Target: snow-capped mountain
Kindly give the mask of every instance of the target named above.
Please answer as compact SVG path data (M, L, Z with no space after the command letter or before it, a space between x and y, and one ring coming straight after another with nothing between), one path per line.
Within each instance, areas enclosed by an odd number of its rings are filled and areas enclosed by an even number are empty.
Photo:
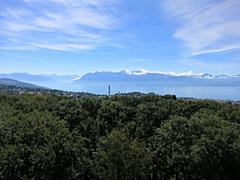
M204 73L206 74L195 75L192 77L201 78L212 79L216 77L210 74Z
M25 73L0 74L0 78L7 78L25 82L47 87L52 88L68 89L68 86L75 84L81 84L91 82L96 83L94 82L102 83L100 82L110 83L110 84L119 82L127 84L130 83L134 83L141 84L145 86L153 85L168 86L240 86L240 75L227 75L225 74L215 75L203 73L195 74L192 71L180 73L172 72L165 73L165 72L154 71L140 70L135 71L124 71L114 72L108 71L89 73L86 74L81 77L78 75L58 75L54 74L46 75L42 74L38 75Z
M101 82L123 82L128 83L126 82L147 83L157 83L163 85L172 85L195 86L240 86L240 76L232 75L228 75L220 74L222 75L202 74L195 74L191 72L183 73L173 73L153 72L142 70L136 70L138 71L125 72L127 71L113 72L100 72L88 73L84 75L79 79L73 82L75 83L79 83L88 81L94 82L92 81Z

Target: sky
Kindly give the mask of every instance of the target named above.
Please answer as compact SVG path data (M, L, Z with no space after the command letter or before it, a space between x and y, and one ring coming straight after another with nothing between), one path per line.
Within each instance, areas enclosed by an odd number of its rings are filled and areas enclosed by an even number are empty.
M0 0L0 73L24 72L36 74L83 74L98 71L106 71L137 70L142 69L150 71L173 72L179 73L184 72L220 74L240 74L240 0L129 0Z

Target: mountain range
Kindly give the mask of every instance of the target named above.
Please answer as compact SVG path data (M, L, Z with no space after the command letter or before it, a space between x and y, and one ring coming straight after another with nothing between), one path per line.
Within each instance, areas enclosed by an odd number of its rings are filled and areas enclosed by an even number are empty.
M68 85L74 85L92 83L96 82L115 83L121 82L122 83L127 83L154 84L165 86L240 86L240 75L230 75L222 74L218 75L206 74L181 73L175 73L149 72L147 71L139 70L130 72L124 71L116 72L106 71L100 72L88 73L82 76L76 75L68 75L46 74L38 74L20 73L16 73L6 74L0 73L0 78L14 79L15 80L34 84L38 85L57 89L63 86L66 91Z
M80 78L74 81L74 83L78 83L80 84L84 82L119 82L142 83L146 84L150 83L154 83L166 86L222 86L240 86L240 75L227 75L223 74L219 75L203 74L194 74L190 73L186 74L175 74L165 73L151 72L133 71L129 73L125 71L120 71L122 72L102 72L88 73L84 75Z

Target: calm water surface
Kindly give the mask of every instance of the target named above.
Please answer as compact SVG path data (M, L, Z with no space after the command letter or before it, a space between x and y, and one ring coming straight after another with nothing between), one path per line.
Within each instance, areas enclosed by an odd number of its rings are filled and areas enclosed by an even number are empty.
M184 97L203 98L229 100L240 100L240 87L220 87L198 86L165 86L157 84L149 83L130 83L120 82L116 83L102 82L92 82L78 84L73 84L69 83L63 84L55 83L57 84L50 83L52 84L42 84L48 87L53 88L69 91L82 92L88 92L98 94L107 94L108 86L110 83L111 87L111 94L122 92L121 93L133 92L137 91L138 92L149 93L151 92L162 95L167 94L174 94L178 97Z

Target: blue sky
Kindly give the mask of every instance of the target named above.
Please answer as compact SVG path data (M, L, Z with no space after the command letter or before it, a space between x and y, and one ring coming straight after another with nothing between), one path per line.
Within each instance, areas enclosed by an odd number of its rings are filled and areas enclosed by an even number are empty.
M0 0L0 72L7 73L16 72L41 73L74 74L82 74L95 71L112 71L144 69L149 71L172 72L184 72L222 74L240 74L240 0L234 0L120 0Z

